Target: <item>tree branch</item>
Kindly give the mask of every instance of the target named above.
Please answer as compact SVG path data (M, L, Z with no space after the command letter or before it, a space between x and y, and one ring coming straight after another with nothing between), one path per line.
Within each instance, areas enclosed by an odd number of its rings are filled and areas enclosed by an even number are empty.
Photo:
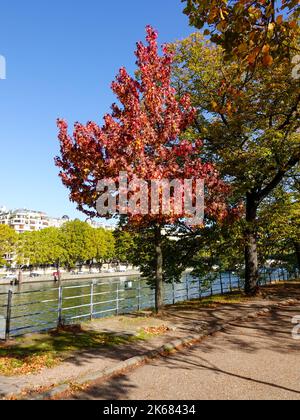
M297 98L296 102L292 108L287 116L286 120L278 127L278 130L284 130L286 126L288 126L290 123L291 119L293 116L293 115L297 110L298 106L300 103L300 93Z
M258 201L261 202L279 185L288 172L289 171L300 162L300 152L291 158L287 164L284 169L280 169L270 183L264 188L259 192L256 194L257 198Z

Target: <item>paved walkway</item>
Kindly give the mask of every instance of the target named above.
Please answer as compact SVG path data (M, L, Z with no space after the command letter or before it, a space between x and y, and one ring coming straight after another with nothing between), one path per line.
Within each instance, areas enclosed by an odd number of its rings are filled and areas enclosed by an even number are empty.
M293 316L300 315L300 306L282 308L273 311L271 315L249 322L244 322L240 325L231 325L226 331L209 338L194 348L178 353L171 357L158 359L128 374L121 376L103 384L96 384L86 392L73 397L73 399L124 400L213 400L217 399L228 400L280 399L295 400L300 400L300 342L293 339L291 333L293 327L291 321Z

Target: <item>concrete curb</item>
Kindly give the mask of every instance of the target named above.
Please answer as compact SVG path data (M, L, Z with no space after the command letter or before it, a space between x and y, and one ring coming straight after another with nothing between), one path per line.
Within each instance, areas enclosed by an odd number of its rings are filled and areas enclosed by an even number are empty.
M151 360L161 356L165 357L184 348L190 347L215 334L222 331L233 323L239 321L245 321L268 315L275 309L282 307L291 306L299 304L299 300L293 299L287 299L271 306L243 316L235 317L223 324L213 328L203 333L193 335L180 339L175 340L155 350L150 351L141 356L137 356L123 361L112 367L99 371L93 372L78 378L76 381L71 384L61 384L52 388L48 391L21 398L24 400L43 400L52 399L65 392L72 391L72 386L78 387L90 384L96 381L104 381L124 373L132 370L145 364Z

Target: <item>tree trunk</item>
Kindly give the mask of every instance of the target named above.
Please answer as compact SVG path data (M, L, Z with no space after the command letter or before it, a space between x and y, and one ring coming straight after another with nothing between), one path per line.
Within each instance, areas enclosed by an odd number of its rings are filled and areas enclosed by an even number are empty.
M295 250L297 261L299 271L300 269L300 242L295 242L294 247L295 245Z
M155 296L155 307L156 313L159 313L162 308L163 304L163 263L162 242L162 238L161 229L159 226L155 228L155 240L156 262L156 273Z
M23 282L23 273L21 268L20 267L18 274L18 283L20 286Z
M60 261L57 261L56 266L57 274L57 278L56 283L57 281L60 286L61 282L61 278L60 265Z
M254 198L251 194L247 194L246 211L246 219L247 225L245 233L245 237L246 241L245 246L245 293L250 296L256 295L259 289L258 281L259 279L258 261L257 240L256 222L258 205Z

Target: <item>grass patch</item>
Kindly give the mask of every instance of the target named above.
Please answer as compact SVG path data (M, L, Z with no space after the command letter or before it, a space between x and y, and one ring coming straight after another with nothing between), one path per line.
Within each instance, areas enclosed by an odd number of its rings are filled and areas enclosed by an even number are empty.
M128 315L130 316L126 316L120 317L119 316L118 321L126 326L127 325L138 325L152 318L149 316L132 316Z
M189 309L187 308L194 309L208 307L214 308L220 305L229 305L243 303L250 299L243 294L244 293L238 292L234 292L228 294L211 296L200 299L184 302L180 302L176 304L176 308Z
M91 330L84 329L80 326L74 326L65 328L45 334L35 334L20 338L11 343L0 345L0 375L9 376L13 376L24 375L38 372L45 368L50 368L59 364L73 353L82 350L120 346L127 344L151 339L156 335L150 331L142 330L135 335L118 335L110 333L103 333Z
M0 348L0 374L4 376L12 376L25 375L37 372L47 367L51 368L60 362L52 353L43 353L45 354L37 353L34 354L29 351L20 352L16 352L13 350L5 351L3 352Z

